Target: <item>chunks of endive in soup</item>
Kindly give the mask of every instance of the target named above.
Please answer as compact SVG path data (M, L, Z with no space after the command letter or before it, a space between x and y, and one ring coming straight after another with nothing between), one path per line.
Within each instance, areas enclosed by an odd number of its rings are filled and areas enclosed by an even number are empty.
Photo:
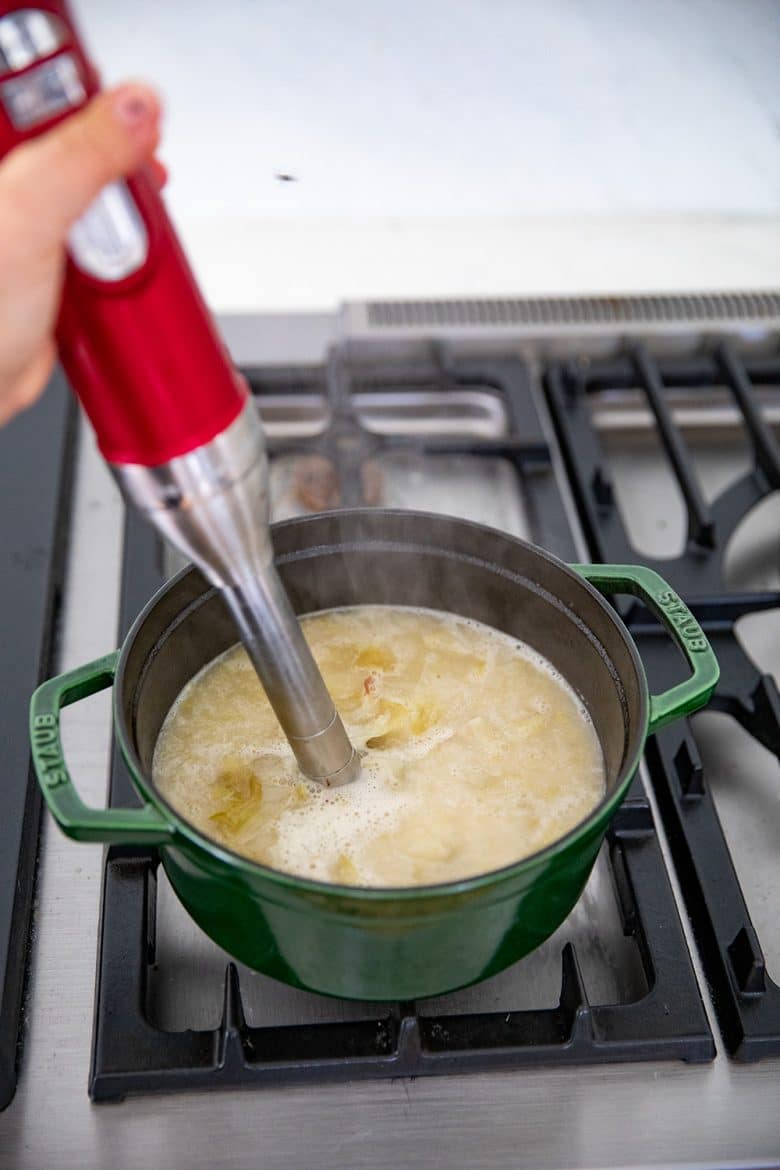
M363 755L362 774L354 783L331 790L302 777L243 647L235 646L207 665L187 684L166 718L155 752L152 775L159 790L180 814L205 834L247 858L288 873L341 884L393 887L447 882L494 870L545 847L583 820L605 794L604 760L593 724L573 690L545 659L520 642L474 621L429 610L387 606L362 606L313 614L302 619L303 630L355 746Z

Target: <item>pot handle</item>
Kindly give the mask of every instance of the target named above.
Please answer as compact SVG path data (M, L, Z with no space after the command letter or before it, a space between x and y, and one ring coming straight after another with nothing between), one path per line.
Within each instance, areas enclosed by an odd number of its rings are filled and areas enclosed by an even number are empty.
M171 841L175 831L154 806L148 803L139 809L97 809L86 806L77 794L64 759L60 730L60 714L61 708L111 686L114 680L120 651L116 651L104 657L44 682L33 694L30 706L30 732L33 766L46 803L60 827L68 835L81 841L151 845Z
M609 594L628 594L640 598L663 623L684 654L693 672L691 677L661 694L650 697L648 734L652 734L677 718L691 714L705 705L715 690L720 674L716 657L702 629L687 606L657 572L643 566L575 564L571 567L602 592Z

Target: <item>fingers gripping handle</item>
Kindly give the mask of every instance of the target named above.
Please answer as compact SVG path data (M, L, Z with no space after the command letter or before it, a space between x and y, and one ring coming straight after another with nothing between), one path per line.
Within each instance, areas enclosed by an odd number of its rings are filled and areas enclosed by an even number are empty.
M237 417L246 399L246 388L230 362L154 184L142 170L108 184L69 233L67 264L57 336L63 366L93 425L103 454L110 463L156 466L199 447L224 431ZM0 4L0 155L80 113L99 88L97 75L86 55L67 5L61 0L46 0L45 6Z

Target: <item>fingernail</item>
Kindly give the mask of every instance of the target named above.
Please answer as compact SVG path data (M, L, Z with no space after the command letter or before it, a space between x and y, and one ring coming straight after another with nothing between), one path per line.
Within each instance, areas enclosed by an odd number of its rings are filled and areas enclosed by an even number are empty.
M149 120L153 113L154 107L152 98L135 89L130 91L120 91L115 97L113 105L117 117L128 126L137 127Z

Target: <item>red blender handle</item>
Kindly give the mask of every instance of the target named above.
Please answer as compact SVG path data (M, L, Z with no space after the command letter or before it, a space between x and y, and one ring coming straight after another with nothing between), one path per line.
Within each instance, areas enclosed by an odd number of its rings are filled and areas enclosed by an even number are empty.
M246 400L246 385L232 366L157 191L147 176L141 172L107 186L71 230L57 338L62 364L94 428L102 454L112 464L158 465L199 447L223 431L238 415ZM98 75L86 55L65 0L13 3L0 2L0 157L77 111L100 89Z

